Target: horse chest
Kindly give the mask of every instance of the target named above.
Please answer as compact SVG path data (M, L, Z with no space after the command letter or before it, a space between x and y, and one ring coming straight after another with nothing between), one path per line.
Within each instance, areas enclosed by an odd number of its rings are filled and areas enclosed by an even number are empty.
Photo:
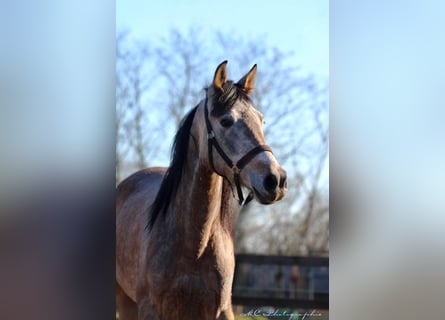
M155 309L162 315L161 319L215 319L220 312L229 308L231 304L231 292L234 269L234 262L233 245L229 236L218 232L218 235L211 235L202 252L197 255L196 245L187 246L191 241L180 246L174 241L164 245L150 246L146 257L147 267L143 273L147 284L144 290ZM159 248L154 251L154 247Z
M163 317L170 319L214 319L221 308L222 294L220 277L216 274L204 274L196 272L179 275L171 282L169 287L160 297L160 312Z
M170 290L179 294L183 294L189 296L214 296L219 298L222 295L227 291L227 287L231 287L231 282L233 278L233 269L225 264L221 265L216 259L203 259L194 263L193 265L182 266L180 263L177 267L175 274L170 284Z

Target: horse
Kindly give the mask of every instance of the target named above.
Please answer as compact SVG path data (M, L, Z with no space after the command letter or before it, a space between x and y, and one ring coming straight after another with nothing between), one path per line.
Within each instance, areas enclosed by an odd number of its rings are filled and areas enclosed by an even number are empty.
M206 88L206 97L184 117L174 139L171 161L169 168L151 167L134 173L118 185L116 200L116 303L120 319L181 320L234 319L231 301L231 294L235 263L234 248L234 233L237 214L242 206L249 201L255 199L262 204L271 204L282 199L287 191L286 171L279 165L270 148L266 145L263 130L263 115L253 105L250 95L254 88L257 66L255 65L236 83L227 79L227 60L216 67L212 84Z

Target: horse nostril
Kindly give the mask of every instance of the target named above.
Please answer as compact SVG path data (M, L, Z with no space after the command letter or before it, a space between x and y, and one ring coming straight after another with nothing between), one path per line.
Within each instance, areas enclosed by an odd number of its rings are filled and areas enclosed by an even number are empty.
M284 175L280 177L280 181L279 186L282 190L282 188L287 188L287 179L286 175Z
M278 183L277 179L275 175L269 174L264 180L263 184L265 189L269 192L271 193L274 192L278 184Z

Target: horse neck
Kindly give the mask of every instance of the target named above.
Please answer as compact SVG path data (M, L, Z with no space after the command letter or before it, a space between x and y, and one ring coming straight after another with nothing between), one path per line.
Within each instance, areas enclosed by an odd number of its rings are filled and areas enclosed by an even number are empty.
M199 157L199 152L195 142L191 138L187 159L175 201L175 230L177 234L177 238L182 245L184 254L199 257L208 249L212 246L229 246L233 249L234 236L235 212L239 207L232 194L230 185L210 169L207 161Z

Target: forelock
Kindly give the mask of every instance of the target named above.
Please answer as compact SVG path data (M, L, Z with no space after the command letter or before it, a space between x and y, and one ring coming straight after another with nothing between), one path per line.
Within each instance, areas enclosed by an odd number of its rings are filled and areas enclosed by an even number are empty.
M249 100L247 94L238 86L231 81L227 81L223 86L223 92L215 92L213 101L214 105L212 109L212 115L216 116L220 115L229 111L238 99Z

